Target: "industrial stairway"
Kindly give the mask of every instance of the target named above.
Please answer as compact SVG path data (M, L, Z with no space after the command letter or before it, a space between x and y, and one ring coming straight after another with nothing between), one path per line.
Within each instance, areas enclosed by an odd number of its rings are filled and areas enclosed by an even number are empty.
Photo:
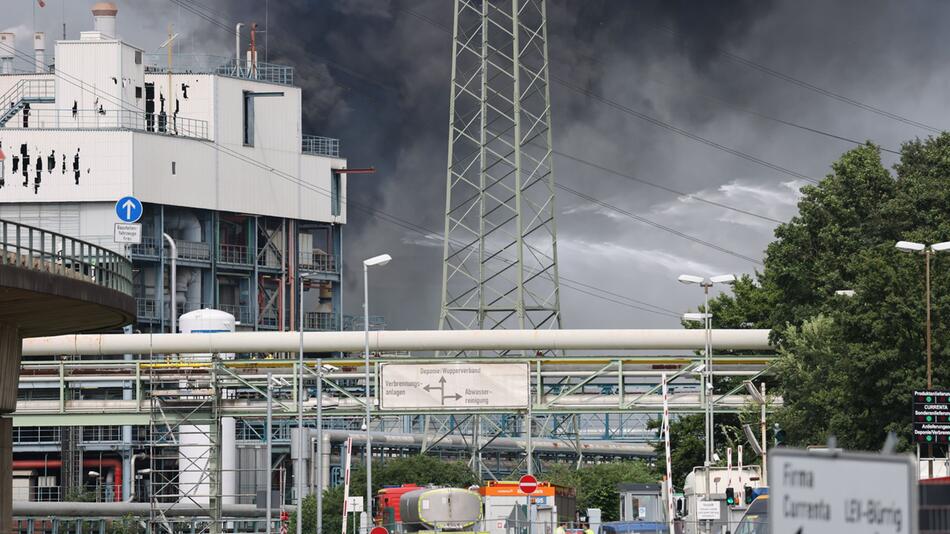
M8 121L22 111L27 104L55 103L55 82L51 79L36 80L26 79L20 81L0 97L0 127L4 127Z

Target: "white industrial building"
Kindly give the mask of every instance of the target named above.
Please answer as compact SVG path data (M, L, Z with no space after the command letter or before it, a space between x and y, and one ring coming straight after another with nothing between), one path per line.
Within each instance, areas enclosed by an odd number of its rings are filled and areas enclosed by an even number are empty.
M256 62L256 52L247 51L247 59L188 61L189 65L169 68L165 57L148 58L143 50L116 36L116 8L104 1L94 6L95 31L82 31L78 39L56 41L53 63L47 67L44 34L35 34L36 51L16 50L12 33L0 35L0 147L4 153L0 176L0 218L31 224L123 251L113 240L116 199L132 194L145 204L143 243L127 250L136 262L135 285L141 331L167 331L170 317L166 254L161 254L163 231L178 241L179 265L176 295L178 314L203 307L220 308L237 316L240 329L293 329L299 271L310 272L305 300L306 323L309 329L338 330L342 322L339 294L341 229L346 220L345 173L334 172L347 167L335 139L302 134L302 89L293 85L293 68ZM36 72L17 73L12 65L35 57Z
M93 5L94 30L55 43L53 54L47 54L44 34L34 34L34 51L15 48L16 35L0 32L0 218L79 238L131 256L138 322L133 328L143 332L169 332L172 316L209 307L233 314L237 330L296 330L302 309L305 330L340 330L343 326L341 294L342 225L346 222L346 160L340 157L337 139L302 134L302 90L294 85L293 68L259 62L252 46L245 51L248 34L237 40L238 57L194 57L178 62L163 55L153 57L116 34L117 7L105 1ZM147 427L119 424L114 426L50 427L14 426L14 469L22 474L18 487L29 500L59 500L76 484L90 483L82 465L101 470L110 501L134 496L135 455L147 442ZM115 243L116 201L131 194L144 204L141 244ZM77 399L131 398L131 383L116 381L107 383L75 383ZM162 234L172 237L177 247L177 280L171 289L170 250ZM21 385L20 400L48 398L52 390ZM232 418L228 441L234 449L234 431ZM14 67L25 63L31 66L29 73Z

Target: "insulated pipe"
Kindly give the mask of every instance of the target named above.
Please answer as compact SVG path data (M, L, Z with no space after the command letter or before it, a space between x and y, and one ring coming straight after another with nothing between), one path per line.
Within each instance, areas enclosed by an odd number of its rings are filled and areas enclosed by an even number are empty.
M77 502L45 502L13 501L13 516L42 518L61 517L120 517L130 514L140 517L148 517L153 506L163 510L164 514L170 517L193 517L208 516L208 508L192 504L176 503L133 503L129 502L107 503ZM222 515L229 518L234 517L261 518L265 516L266 510L255 505L237 504L222 504Z
M121 501L121 489L115 492L115 488L121 488L122 484L122 463L120 459L106 458L90 458L83 460L83 467L111 467L114 472L114 499L117 503ZM35 469L58 468L62 467L62 459L43 459L41 460L13 460L13 469Z
M375 352L457 350L694 350L701 349L705 343L704 330L674 329L513 330L370 331L370 350ZM237 353L298 352L301 335L297 332L235 332L206 334L83 334L23 339L23 356L58 355L86 355L204 353ZM305 352L359 352L363 350L364 332L307 332L303 334ZM746 350L772 350L767 329L718 329L712 331L713 344L723 349Z
M170 260L170 310L171 318L170 316L171 334L177 334L177 305L176 301L177 289L176 273L177 267L177 247L173 238L166 233L162 233L163 237L169 244L171 256ZM123 353L130 352L135 351L123 351ZM165 298L162 295L162 300Z

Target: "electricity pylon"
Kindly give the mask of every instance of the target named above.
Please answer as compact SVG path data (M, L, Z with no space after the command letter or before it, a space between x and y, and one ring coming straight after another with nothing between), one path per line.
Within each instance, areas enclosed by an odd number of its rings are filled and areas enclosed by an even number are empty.
M443 284L440 329L536 329L559 328L561 323L555 217L555 184L552 169L551 118L545 0L455 0L446 204L444 233Z

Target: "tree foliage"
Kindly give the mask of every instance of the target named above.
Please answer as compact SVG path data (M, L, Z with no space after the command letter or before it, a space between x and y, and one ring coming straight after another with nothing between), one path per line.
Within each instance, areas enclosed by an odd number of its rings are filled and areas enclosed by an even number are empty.
M566 464L554 464L548 468L543 478L555 484L574 487L577 493L577 507L580 512L590 508L601 508L603 521L619 521L619 494L616 487L620 482L635 483L657 483L657 472L649 465L642 461L622 461L583 466L578 469Z
M822 444L832 434L845 448L873 450L880 447L889 431L896 431L904 448L909 447L911 423L910 395L913 389L926 386L924 335L924 257L897 251L893 245L900 240L934 243L950 241L950 133L931 138L905 143L892 174L882 163L879 149L869 143L849 151L832 165L832 172L819 184L802 187L797 216L776 228L774 241L767 248L763 270L737 286L734 295L722 295L710 302L710 311L720 318L716 326L772 328L774 340L781 343L781 357L771 391L782 395L785 406L776 416L787 428L790 445ZM932 261L934 388L950 386L950 366L945 363L950 351L950 258L937 254ZM854 289L854 297L835 296L835 290Z

